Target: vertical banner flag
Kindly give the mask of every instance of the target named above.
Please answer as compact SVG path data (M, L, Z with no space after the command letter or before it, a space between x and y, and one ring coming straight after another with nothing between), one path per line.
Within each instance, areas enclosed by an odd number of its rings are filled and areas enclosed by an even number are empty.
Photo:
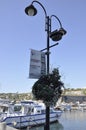
M29 77L30 78L38 79L41 75L45 75L46 73L46 64L45 53L43 52L31 49L30 60L30 64Z

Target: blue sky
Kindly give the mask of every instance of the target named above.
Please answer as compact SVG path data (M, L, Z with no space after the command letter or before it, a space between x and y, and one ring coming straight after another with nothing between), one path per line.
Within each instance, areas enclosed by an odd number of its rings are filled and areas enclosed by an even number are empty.
M46 48L46 42L45 22L45 18L43 10L37 3L34 3L34 5L37 9L38 10L38 14L36 16L32 17L27 16L24 11L25 7L27 7L33 1L29 0L1 0L0 3L0 91L1 93L14 92L27 92L31 91L32 86L36 80L32 79L28 79L29 72L30 54L30 48L34 49L39 50ZM62 80L65 84L66 89L67 88L81 88L86 87L86 58L85 60L86 52L86 19L86 1L84 0L64 0L66 1L60 0L48 0L46 1L40 0L38 1L42 3L46 10L48 15L50 16L53 14L59 17L63 26L67 31L67 35L66 35L59 41L59 45L54 47L49 50L51 51L50 58L50 67L51 69L57 67L59 67L60 73L62 76ZM59 26L57 20L53 19L52 22L52 29L57 29ZM50 40L50 45L52 45L56 42L54 42Z

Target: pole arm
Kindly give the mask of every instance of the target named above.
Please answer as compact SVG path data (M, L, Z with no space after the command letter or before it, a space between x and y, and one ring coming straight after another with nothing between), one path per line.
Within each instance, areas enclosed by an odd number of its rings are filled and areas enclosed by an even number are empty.
M51 15L50 18L51 19L53 17L55 17L59 23L59 24L62 29L62 24L59 18L55 15Z
M43 11L44 9L45 17L47 17L47 13L43 5L38 1L34 0L33 2L32 0L32 5L33 3L37 3L42 7Z
M52 19L51 21L52 17L56 18L59 23L60 27L61 28L62 28L62 24L59 18L55 15L51 15L50 18L50 33L51 31L51 23Z
M45 14L45 31L49 30L48 29L48 18L46 10L42 4L38 1L34 0L34 2L33 0L31 4L38 3L42 8Z

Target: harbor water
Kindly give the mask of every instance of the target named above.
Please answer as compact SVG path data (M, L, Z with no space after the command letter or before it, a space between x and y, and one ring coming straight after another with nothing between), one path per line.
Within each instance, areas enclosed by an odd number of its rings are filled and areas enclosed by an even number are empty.
M76 110L78 111L67 111L63 112L62 116L60 118L58 123L54 123L50 125L50 130L86 130L86 111L82 111ZM44 130L44 126L39 126L41 127L36 127L24 129L22 130Z

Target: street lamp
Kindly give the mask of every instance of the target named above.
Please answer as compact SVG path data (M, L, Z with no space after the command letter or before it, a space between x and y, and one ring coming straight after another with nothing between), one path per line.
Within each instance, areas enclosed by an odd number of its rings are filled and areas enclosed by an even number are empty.
M30 6L29 4L29 6L25 8L25 13L29 16L35 16L37 14L37 10L34 6L33 4L36 3L40 5L44 11L45 15L45 30L47 33L47 47L44 49L42 51L46 49L48 51L46 52L47 58L47 74L49 74L49 53L50 55L49 49L54 46L59 44L57 43L53 45L51 47L49 43L50 38L54 41L58 41L62 39L62 36L66 34L66 30L64 29L63 28L61 22L57 16L53 15L49 16L51 17L48 16L46 11L43 5L38 1L34 0L34 2L33 0ZM53 31L51 31L51 21L52 17L55 17L59 23L60 27L60 28ZM49 115L50 111L49 106L46 106L46 119L45 130L49 130L50 129L49 126Z
M62 36L66 34L66 30L62 27L62 24L58 17L55 15L51 15L50 18L50 38L54 41L58 41L62 39ZM52 17L56 18L56 19L59 23L60 27L59 30L55 29L57 30L51 31L51 21Z

